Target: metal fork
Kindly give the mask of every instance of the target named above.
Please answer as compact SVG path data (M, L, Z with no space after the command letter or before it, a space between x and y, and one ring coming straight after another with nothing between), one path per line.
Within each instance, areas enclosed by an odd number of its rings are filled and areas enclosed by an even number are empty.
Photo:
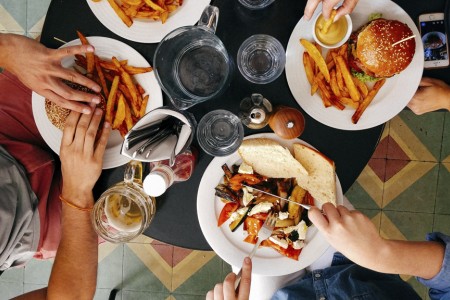
M276 221L278 217L279 216L275 213L271 212L267 217L264 223L258 232L257 237L258 239L256 244L255 244L253 249L249 255L249 258L252 259L262 241L265 240L270 237L275 226ZM242 268L241 268L236 277L235 285L234 286L236 291L238 289L241 279L242 272Z

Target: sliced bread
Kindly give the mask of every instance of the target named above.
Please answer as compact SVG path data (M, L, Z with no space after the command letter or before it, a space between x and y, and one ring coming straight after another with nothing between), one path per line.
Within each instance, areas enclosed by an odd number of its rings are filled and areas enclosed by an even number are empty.
M250 139L244 140L238 150L238 152L244 162L252 167L254 171L264 176L275 178L295 178L302 175L308 176L307 170L294 158L289 150L271 139L261 138L256 138L254 139Z
M298 185L307 190L316 200L320 207L325 203L330 202L336 205L336 186L335 165L333 161L316 150L302 144L294 144L293 146L295 159L301 163L307 170L309 175L302 174L296 177Z

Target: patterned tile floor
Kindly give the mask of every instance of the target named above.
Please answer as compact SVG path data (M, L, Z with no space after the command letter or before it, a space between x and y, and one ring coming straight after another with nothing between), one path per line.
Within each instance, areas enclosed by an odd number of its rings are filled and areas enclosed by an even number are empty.
M355 207L368 215L384 237L405 240L423 240L426 233L434 230L450 234L450 112L434 112L419 117L408 111L403 111L386 125L382 140L372 158L355 183L346 194ZM193 251L164 244L143 236L131 243L120 245L106 244L100 245L98 287L95 299L107 299L112 288L122 289L115 299L203 299L206 292L222 279L230 271L230 267L212 252ZM35 38L39 37L45 16L50 0L0 0L0 31L21 34ZM24 268L9 270L0 277L0 299L7 299L47 285L53 261L41 261L33 260ZM424 299L428 299L426 288L422 286L413 278L404 276L414 287Z

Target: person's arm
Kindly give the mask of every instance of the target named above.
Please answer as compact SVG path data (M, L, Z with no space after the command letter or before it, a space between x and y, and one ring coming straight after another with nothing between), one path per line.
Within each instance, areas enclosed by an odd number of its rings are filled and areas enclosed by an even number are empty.
M61 66L61 60L65 57L94 51L93 47L89 45L72 46L54 50L48 48L36 41L21 35L11 34L0 34L0 66L17 76L24 85L46 98L65 108L84 113L91 113L91 107L85 103L100 103L100 98L96 95L90 94L72 89L62 82L62 79L74 82L87 87L99 93L101 89L96 82L80 74L74 70L65 68Z
M332 9L342 0L308 0L304 12L304 16L306 20L310 20L319 3L322 3L322 12L325 19L329 19ZM337 20L341 17L352 12L357 4L359 0L345 0L342 4L337 10L336 17L335 15L335 20Z
M234 286L236 279L236 275L232 272L227 275L223 283L219 283L215 285L214 289L209 291L206 296L206 300L245 300L249 299L251 283L252 260L247 256L244 260L242 267L242 275L237 295Z
M450 86L444 82L440 80L431 78L423 77L421 81L418 89L411 101L407 105L415 114L420 115L429 112L437 110L442 109L450 110Z
M445 247L442 243L436 242L426 242L400 241L383 239L379 234L376 228L367 216L358 211L350 211L342 205L337 207L328 203L323 205L323 214L316 208L311 208L308 215L310 219L333 247L355 263L378 272L397 274L406 274L421 277L428 280L438 274L441 269L444 257Z
M90 212L78 209L88 209L93 207L94 201L92 190L101 173L103 156L110 131L110 125L105 123L102 133L97 143L95 141L98 127L101 120L102 111L98 107L92 115L81 115L76 112L72 112L67 119L61 144L60 158L62 167L63 185L61 197L71 205L63 201L62 206L62 236L50 277L48 288L39 290L23 295L17 299L92 299L95 293L98 261L98 239L90 219Z

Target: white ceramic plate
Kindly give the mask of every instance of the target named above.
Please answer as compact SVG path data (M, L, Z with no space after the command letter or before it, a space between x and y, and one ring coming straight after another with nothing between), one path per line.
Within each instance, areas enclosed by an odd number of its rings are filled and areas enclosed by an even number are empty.
M148 62L135 50L129 46L119 41L104 37L88 37L88 42L95 47L95 52L100 58L111 59L112 55L121 60L128 59L128 63L135 66L144 67L150 66ZM55 153L59 154L62 132L49 121L45 109L45 98L33 91L32 98L32 104L33 114L38 130L46 142ZM112 130L104 156L103 169L113 168L127 163L130 159L120 154L121 147L123 139L117 130ZM146 112L161 106L163 102L162 93L155 76L153 72L138 74L133 76L138 83L143 87L150 97L147 105ZM66 57L61 62L64 67L69 68L74 65L74 57ZM79 39L66 43L63 47L75 45L80 45Z
M127 27L117 15L106 0L95 2L91 0L86 0L93 13L103 25L116 34L128 40L144 43L156 43L161 41L163 37L173 30L183 26L193 25L198 22L204 9L210 2L210 0L184 0L182 5L170 15L165 24L163 24L159 21L140 19L134 19L132 27Z
M350 122L355 109L347 108L341 111L333 107L325 108L318 94L310 96L310 85L306 77L302 61L304 49L299 42L300 38L304 38L313 42L312 29L312 21L307 21L303 18L298 22L291 35L287 48L286 74L289 87L294 97L299 104L311 117L324 124L338 129L349 130L360 130L374 127L384 123L399 113L408 103L417 89L422 75L424 63L423 54L423 45L415 23L404 10L392 1L384 0L371 1L367 0L360 0L351 16L353 24L353 30L355 31L368 22L368 18L371 13L382 13L383 18L398 20L407 24L415 35L416 47L415 54L411 63L403 72L388 79L366 110L357 124ZM320 5L311 20L322 10Z
M202 231L207 241L214 251L224 260L233 266L240 267L244 258L251 252L253 245L243 241L247 234L243 230L241 225L234 233L229 228L229 220L220 227L217 226L217 220L224 205L215 194L215 186L223 180L223 173L221 166L226 163L229 167L230 165L241 162L240 155L236 152L226 157L217 157L213 159L205 171L199 186L197 200L197 209L199 221ZM272 248L263 247L258 250L253 258L253 268L252 272L256 274L270 276L278 276L292 273L307 267L319 258L325 251L329 245L325 239L313 225L308 230L306 240L306 244L299 257L298 261L288 258L280 254ZM298 139L288 140L284 140L272 133L263 133L245 137L245 139L262 137L272 139L291 150L294 143L301 143L310 146L308 143ZM343 192L339 181L336 175L337 204L343 204Z

